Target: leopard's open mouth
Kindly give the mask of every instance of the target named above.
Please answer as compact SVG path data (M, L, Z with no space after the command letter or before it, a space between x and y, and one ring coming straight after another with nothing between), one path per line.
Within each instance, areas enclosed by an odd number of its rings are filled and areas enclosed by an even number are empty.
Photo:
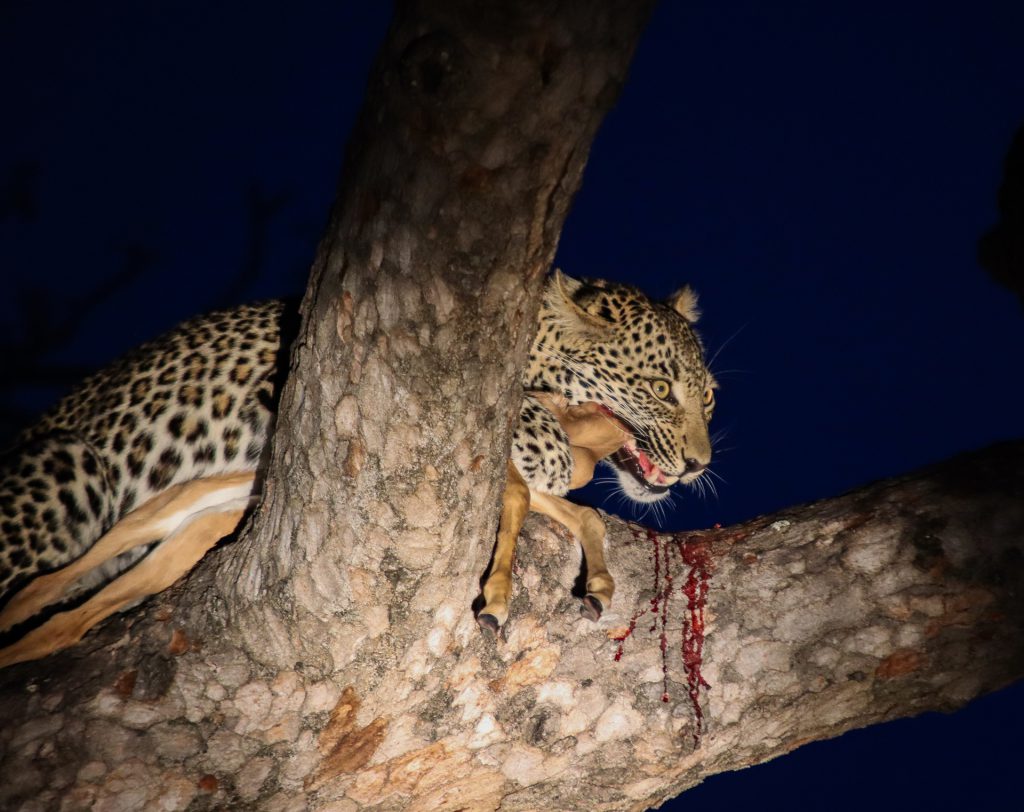
M638 444L636 438L639 433L631 423L605 407L601 407L626 426L633 435L621 448L605 459L620 470L628 473L646 490L653 494L664 494L676 480L667 476Z
M661 494L667 491L669 486L666 476L657 465L653 463L644 451L637 447L636 441L632 439L606 459L619 469L628 473L642 486L651 493Z

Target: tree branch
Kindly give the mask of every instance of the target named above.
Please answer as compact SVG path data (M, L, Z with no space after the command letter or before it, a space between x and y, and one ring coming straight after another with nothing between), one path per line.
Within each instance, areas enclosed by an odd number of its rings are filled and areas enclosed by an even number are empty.
M375 613L375 595L358 596L373 627L352 640L353 683L312 678L308 667L263 672L241 651L226 651L218 638L197 640L175 615L176 596L166 596L137 622L126 618L105 625L77 650L3 672L0 722L10 782L0 789L0 800L51 796L73 777L58 754L71 744L98 765L75 778L75 798L119 798L136 775L149 805L174 788L191 798L207 793L210 804L286 798L314 809L647 809L716 773L757 763L853 728L929 710L951 710L1024 674L1024 612L1017 597L1024 586L1024 441L958 458L919 473L729 528L668 537L611 520L608 561L618 583L616 604L598 626L578 618L568 587L579 572L579 553L559 527L535 516L526 525L506 640L484 639L459 594L450 594L407 643L360 666L361 657L404 630L399 605ZM403 611L415 614L422 596L415 594ZM73 742L55 731L77 731Z

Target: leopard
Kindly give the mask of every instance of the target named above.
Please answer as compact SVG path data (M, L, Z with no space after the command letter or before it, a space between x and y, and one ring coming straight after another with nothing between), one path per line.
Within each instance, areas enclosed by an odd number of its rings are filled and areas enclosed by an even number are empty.
M137 507L180 483L233 472L254 472L254 493L260 489L292 339L298 334L299 318L297 304L277 300L221 310L188 321L161 337L144 344L82 382L30 427L0 457L0 609L23 584L80 558L102 536ZM616 469L623 492L638 503L663 499L676 482L690 483L706 470L712 450L706 426L714 406L714 381L703 362L703 348L692 326L698 315L696 296L687 287L664 303L654 301L632 286L600 280L578 280L557 272L547 278L536 334L521 381L526 392L511 439L510 470L515 469L536 500L564 498L574 475L572 441L545 399L555 395L567 404L595 403L628 429L629 440L606 460ZM97 590L147 553L142 547L106 562L76 584L75 594ZM481 615L484 628L498 615L502 623L508 612L491 602ZM610 591L597 589L590 595L592 612L610 601Z
M210 313L186 321L163 336L143 344L86 379L21 434L0 458L0 608L18 588L39 574L53 571L79 558L122 517L173 485L209 476L264 469L277 401L287 366L287 346L298 330L298 305L282 300L273 300ZM75 594L88 592L112 579L146 552L143 548L104 564L77 583Z
M704 345L694 326L700 317L697 294L685 285L663 302L653 300L636 286L599 279L575 279L557 271L548 278L539 315L538 327L523 375L525 395L513 440L497 544L491 569L484 582L477 622L487 631L498 632L508 618L512 561L517 537L527 510L546 515L565 525L580 542L585 559L585 590L579 612L590 621L598 621L611 602L615 583L604 562L605 524L596 510L565 499L574 481L574 446L552 397L565 406L595 405L624 430L625 441L602 461L612 467L622 495L632 502L650 506L668 498L675 484L692 485L708 472L713 450L709 426L716 404L717 380L707 365Z

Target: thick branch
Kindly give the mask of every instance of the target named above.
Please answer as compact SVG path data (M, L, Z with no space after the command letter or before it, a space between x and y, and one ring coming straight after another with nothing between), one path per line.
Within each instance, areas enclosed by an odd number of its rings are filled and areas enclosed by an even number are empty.
M1017 441L965 456L904 478L878 483L848 494L719 531L658 537L617 525L612 534L610 562L622 595L608 636L619 638L639 610L634 633L621 643L622 658L614 663L614 641L591 648L594 666L586 669L611 702L628 695L641 718L635 735L641 743L617 768L611 759L589 778L609 786L609 808L639 810L675 795L709 775L775 758L805 743L886 720L933 710L949 711L1024 676L1024 610L1019 599L1024 580L1024 443ZM681 643L693 654L695 637L682 628L694 619L683 591L707 582L707 634L698 673L711 685L698 693L705 730L698 730L696 709L687 696L696 685L694 669L684 667ZM665 589L668 570L674 577L670 602L660 599L657 618L649 600ZM669 651L663 657L657 644L666 633ZM568 657L565 652L552 675L557 677ZM542 618L547 608L533 605Z
M618 582L617 604L597 626L578 618L568 588L579 570L579 553L559 528L538 517L527 523L507 639L494 643L480 636L468 609L452 596L391 663L344 689L334 681L304 679L304 669L260 674L243 657L208 651L172 624L168 605L154 607L137 630L125 619L108 625L85 643L112 658L106 684L99 682L97 659L80 650L5 671L1 727L9 776L3 798L48 797L70 785L78 799L124 798L125 784L151 805L174 789L190 800L206 786L210 804L285 798L311 809L646 809L714 774L759 762L849 729L932 709L951 710L1024 674L1024 612L1017 597L1024 585L1024 442L1001 445L912 475L734 527L670 537L611 522L609 563ZM68 773L62 751L67 747L93 769ZM162 679L172 658L177 661L175 686ZM382 616L377 637L399 627ZM702 647L697 634L702 613L706 624ZM163 634L154 631L154 618L165 621Z

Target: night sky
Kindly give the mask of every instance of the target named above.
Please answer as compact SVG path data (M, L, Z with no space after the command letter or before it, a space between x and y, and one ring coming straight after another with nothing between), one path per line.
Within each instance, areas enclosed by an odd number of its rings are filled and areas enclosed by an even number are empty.
M997 221L996 196L1007 148L1024 119L1024 2L928 3L684 3L665 0L642 41L621 100L599 134L556 261L569 274L627 280L660 297L689 281L702 295L704 333L722 383L713 428L725 430L712 468L722 477L715 500L684 493L667 529L727 524L845 490L1022 433L1024 398L1020 361L1024 322L1016 297L992 282L976 263L976 240ZM387 4L168 3L164 2L47 3L18 0L0 5L0 68L4 125L0 130L0 342L4 352L4 431L58 397L63 371L94 368L195 313L227 303L301 293L333 193L345 139L359 108L369 68L388 21ZM1023 751L1024 689L1018 685L949 717L929 716L855 732L747 771L716 777L686 795L687 806L724 809L755 801L760 809L1016 808ZM65 330L72 338L36 358L40 340Z

